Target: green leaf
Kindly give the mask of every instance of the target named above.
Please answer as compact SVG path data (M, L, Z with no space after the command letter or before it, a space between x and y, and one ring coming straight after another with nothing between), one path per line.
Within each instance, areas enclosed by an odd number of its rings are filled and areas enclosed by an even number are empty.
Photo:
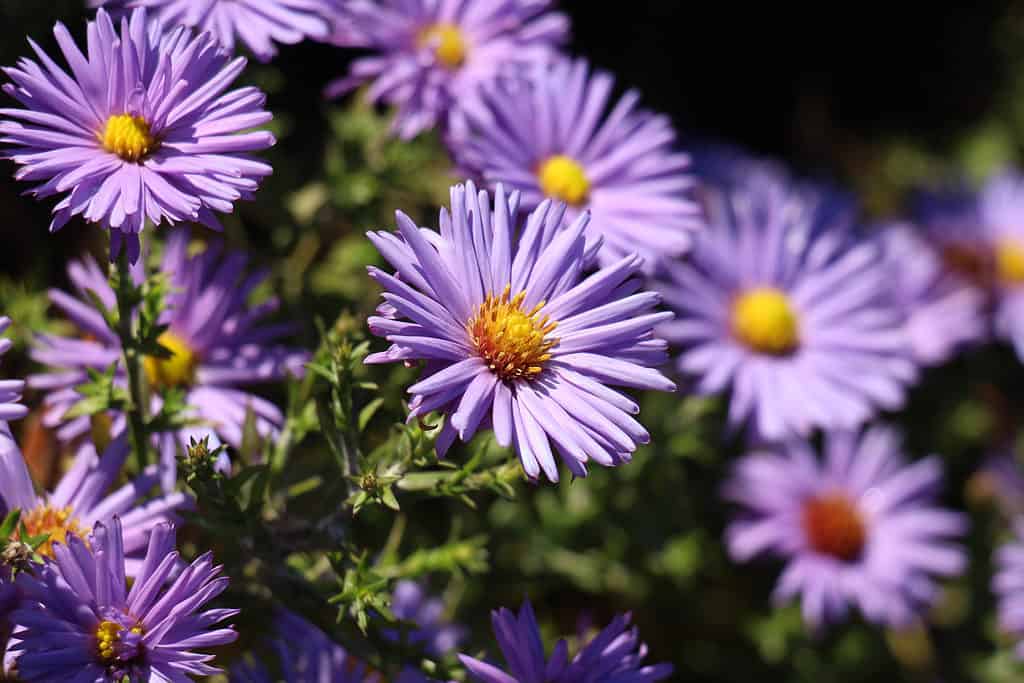
M384 403L384 398L376 398L366 405L360 412L358 418L358 429L360 432L364 431L367 425L379 409Z
M19 525L21 516L21 509L12 509L6 516L0 526L0 543L4 542L12 536Z
M119 363L115 362L107 370L102 372L92 369L88 369L89 381L76 387L77 392L83 397L64 414L65 419L70 419L97 414L110 410L119 411L128 408L131 403L130 397L126 389L114 383Z

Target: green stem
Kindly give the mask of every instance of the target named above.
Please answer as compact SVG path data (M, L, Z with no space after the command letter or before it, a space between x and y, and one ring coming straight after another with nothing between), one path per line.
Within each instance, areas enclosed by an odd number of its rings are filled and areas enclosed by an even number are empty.
M141 358L135 333L134 310L131 293L133 286L127 249L123 247L118 260L118 286L116 292L119 316L118 333L124 354L131 404L126 411L129 425L129 437L132 449L135 454L140 472L149 465L148 442L146 431L146 417L147 409L146 398L143 391Z
M342 480L346 496L350 496L355 492L356 486L351 477L358 471L358 459L344 433L337 428L335 419L327 396L319 396L316 400L318 416L323 434L335 459L342 476Z

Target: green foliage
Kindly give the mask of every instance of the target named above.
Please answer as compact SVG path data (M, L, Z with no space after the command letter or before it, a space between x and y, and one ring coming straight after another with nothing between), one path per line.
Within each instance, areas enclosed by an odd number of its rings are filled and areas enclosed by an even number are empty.
M358 227L386 225L392 223L394 210L399 207L408 212L423 207L432 212L447 199L448 189L454 181L446 155L436 135L428 134L411 141L403 141L393 136L389 117L380 117L362 97L354 99L344 110L332 112L329 121L332 135L326 151L325 164L326 181L320 192L335 210ZM309 214L308 205L302 208L301 203L292 210L300 209L299 214ZM299 197L312 204L309 189Z
M33 563L40 564L43 560L37 551L49 538L48 534L31 536L21 520L21 511L13 508L0 523L0 576L7 570L12 577L22 571L29 571Z
M11 332L6 335L11 337L16 351L25 351L36 334L60 334L66 332L68 327L66 323L48 318L46 314L49 305L42 286L37 286L31 282L18 281L6 276L0 276L0 302L3 306L3 315L10 318L12 322Z
M90 416L111 411L121 411L131 406L131 398L127 390L115 381L119 364L114 363L107 370L102 372L88 368L89 381L79 386L78 393L83 397L65 413L64 418L69 419L85 416Z

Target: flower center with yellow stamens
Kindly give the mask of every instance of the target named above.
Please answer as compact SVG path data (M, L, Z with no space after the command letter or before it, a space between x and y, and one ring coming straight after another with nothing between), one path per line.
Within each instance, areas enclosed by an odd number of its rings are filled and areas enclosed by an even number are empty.
M158 339L159 344L171 352L171 358L159 358L147 355L143 360L144 369L151 385L165 388L187 385L193 383L199 360L196 354L185 340L173 332L167 330Z
M511 287L507 286L500 296L489 295L479 307L476 314L466 325L473 348L477 354L499 378L505 381L534 378L542 372L545 364L551 357L550 350L558 343L558 339L550 336L558 324L541 313L545 302L541 302L529 310L524 310L525 291L510 298Z
M37 548L36 552L44 556L54 558L53 545L57 543L66 544L68 534L72 534L85 541L87 534L87 530L82 528L77 518L73 516L72 507L56 508L44 503L22 515L21 521L25 528L27 536L31 537L47 535L48 539Z
M799 322L797 314L786 294L775 288L766 287L749 290L737 297L732 306L732 327L734 335L741 342L755 351L766 354L781 355L787 354L796 349L799 344Z
M458 68L464 63L468 50L467 42L463 33L457 25L450 23L436 23L425 28L420 32L418 43L420 47L432 47L436 58L446 67L450 69Z
M1024 243L1010 239L999 242L996 246L994 251L997 276L1003 284L1016 285L1024 284Z
M103 620L96 629L97 652L100 659L107 663L117 660L125 661L136 657L138 649L136 644L122 644L125 631L140 637L143 633L142 627L137 625L129 629L115 621Z
M104 130L100 137L101 144L105 150L118 156L125 161L138 162L154 151L158 145L157 141L151 133L149 124L143 117L126 114L112 116L108 119Z
M809 545L814 551L847 562L857 559L863 550L867 539L867 529L861 514L853 502L845 494L832 494L811 499L805 503L802 518L802 524Z
M590 183L581 164L569 156L563 155L556 155L549 158L540 165L537 171L537 175L540 186L545 195L558 199L574 206L578 206L584 203L589 197Z

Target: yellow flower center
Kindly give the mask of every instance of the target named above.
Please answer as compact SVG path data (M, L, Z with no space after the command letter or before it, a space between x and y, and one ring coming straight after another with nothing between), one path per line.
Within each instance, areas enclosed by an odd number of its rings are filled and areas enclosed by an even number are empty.
M749 290L735 299L732 309L732 326L735 336L743 343L757 352L776 355L783 355L791 352L799 345L799 323L797 315L786 295L778 289L767 287Z
M1024 243L1016 240L1003 240L996 245L995 252L996 269L1000 281L1006 284L1016 285L1024 284Z
M22 515L21 521L24 525L28 536L38 536L47 535L48 539L36 549L39 554L50 558L54 558L53 547L55 543L66 544L68 534L77 535L81 540L86 540L87 530L82 528L78 519L74 517L70 506L58 509L44 503L32 510Z
M127 114L111 116L108 120L105 129L100 137L103 148L107 151L117 155L125 161L138 162L155 150L158 145L156 139L152 136L148 122L140 116L134 116Z
M116 622L108 620L103 620L96 629L97 649L100 659L106 662L110 662L117 658L116 645L121 639L121 635L126 629L124 626ZM130 629L130 632L141 636L143 632L142 626L136 626Z
M427 27L419 33L419 47L432 47L436 58L446 67L452 69L458 68L464 63L468 49L466 39L458 26L450 23L438 23Z
M844 494L832 494L809 500L804 506L802 522L808 543L816 552L849 562L858 558L862 551L867 539L867 530L863 518L853 502Z
M563 155L555 155L543 162L538 169L537 174L540 186L545 195L556 198L574 206L580 205L588 199L590 187L590 183L580 163L570 157Z
M558 324L540 314L545 302L541 302L528 311L521 308L527 293L521 292L510 299L511 286L507 286L499 297L490 294L479 307L477 313L466 325L474 350L488 365L491 371L506 381L534 377L542 372L545 362L551 358L550 350L558 343L557 339L549 336Z
M171 331L166 331L158 339L159 344L171 352L172 356L168 358L158 358L147 355L143 360L144 369L151 385L161 387L173 387L191 384L195 378L195 374L198 363L198 357L186 341Z

